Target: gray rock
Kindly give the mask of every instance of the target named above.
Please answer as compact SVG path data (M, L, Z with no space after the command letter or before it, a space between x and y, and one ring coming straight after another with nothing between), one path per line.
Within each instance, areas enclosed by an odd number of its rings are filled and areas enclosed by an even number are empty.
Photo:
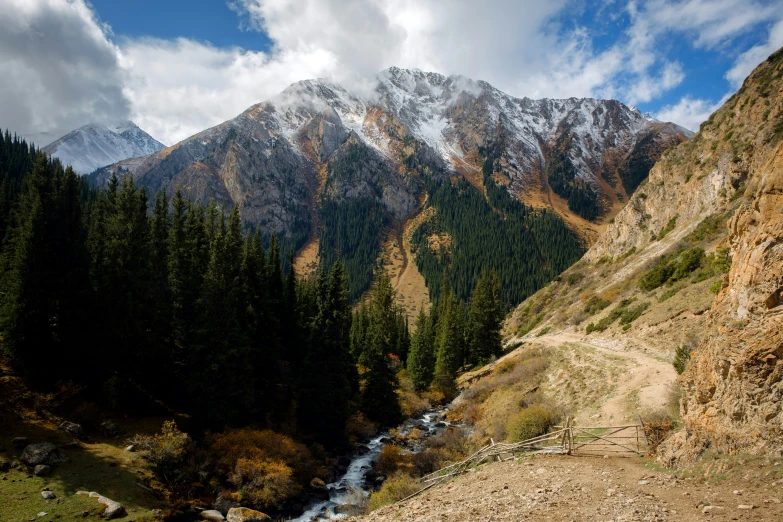
M63 430L69 433L78 439L83 440L85 439L85 433L81 425L69 421L65 421L59 425L59 429Z
M106 420L100 424L100 428L103 434L108 437L118 437L124 433L124 429L117 423L111 420Z
M54 492L47 490L45 490L41 492L41 496L45 499L52 499L56 498L56 496Z
M230 509L240 507L239 503L226 498L219 495L213 506L215 510L219 511L222 515L226 515Z
M225 518L222 513L216 510L203 510L199 515L200 519L212 522L222 522Z
M34 470L34 474L37 476L44 476L48 475L51 471L51 467L48 465L42 464L40 464L35 466Z
M68 458L53 444L48 442L32 444L25 447L20 460L30 466L36 466L40 464L45 464L50 466L61 463L68 462Z
M271 521L271 517L261 512L242 507L229 509L226 519L230 522L258 522Z
M109 519L121 516L126 513L124 508L120 503L107 498L95 492L77 491L76 495L87 495L91 497L96 498L98 502L107 506L102 515L105 519Z

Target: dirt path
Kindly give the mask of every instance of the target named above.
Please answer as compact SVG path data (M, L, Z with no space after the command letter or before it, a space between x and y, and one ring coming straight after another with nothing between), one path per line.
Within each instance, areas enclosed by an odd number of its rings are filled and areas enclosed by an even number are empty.
M637 339L621 341L590 337L571 333L559 333L535 339L535 343L562 349L573 368L575 356L582 355L586 346L599 364L603 360L606 369L615 371L606 372L609 378L609 395L602 398L597 412L591 414L591 419L606 422L634 420L641 411L663 407L667 400L671 384L676 380L676 373L671 363L656 358L647 353L651 351ZM591 385L588 378L586 385Z
M484 466L478 471L464 475L449 483L432 489L407 501L382 508L360 519L364 522L398 521L403 522L498 521L581 521L648 522L710 520L774 521L783 519L783 507L778 482L767 473L767 467L747 466L750 476L763 478L748 481L739 476L714 483L708 483L652 467L647 459L635 458L545 457L541 456Z
M630 337L620 340L589 336L568 332L560 332L526 340L525 344L478 371L465 374L458 379L458 385L462 387L491 372L496 365L507 359L514 358L532 346L539 345L555 349L554 363L548 378L548 391L556 401L568 409L570 414L582 423L634 421L640 413L664 407L669 399L671 384L675 381L676 373L671 363L655 356L656 350L639 339Z

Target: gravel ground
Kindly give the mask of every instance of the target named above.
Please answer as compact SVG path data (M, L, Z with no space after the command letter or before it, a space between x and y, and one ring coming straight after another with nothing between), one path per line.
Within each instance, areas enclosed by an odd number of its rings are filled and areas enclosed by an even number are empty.
M405 502L385 507L359 519L364 522L397 521L599 521L603 522L723 520L783 521L783 480L777 480L760 472L727 478L718 483L709 483L697 478L678 479L671 472L646 466L647 460L636 458L609 458L552 456L531 458L487 465L478 471L466 474L447 484L434 488Z

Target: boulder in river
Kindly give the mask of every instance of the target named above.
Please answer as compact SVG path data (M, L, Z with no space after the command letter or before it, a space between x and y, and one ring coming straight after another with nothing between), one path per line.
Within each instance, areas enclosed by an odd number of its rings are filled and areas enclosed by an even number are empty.
M230 509L226 518L228 522L255 522L272 521L271 517L261 512L243 507L239 507Z
M61 463L68 462L68 458L53 444L48 442L32 444L25 447L22 453L20 460L30 466L36 466L40 464L45 464L50 466Z
M204 510L199 513L199 517L203 520L210 522L221 522L225 520L223 514L216 510Z
M218 511L223 515L227 515L228 511L233 508L241 507L239 503L222 496L218 496L213 505L214 509Z
M348 467L351 463L351 458L348 456L339 456L337 460L338 465Z
M18 449L24 448L28 443L28 437L15 437L11 442L13 446L17 448Z

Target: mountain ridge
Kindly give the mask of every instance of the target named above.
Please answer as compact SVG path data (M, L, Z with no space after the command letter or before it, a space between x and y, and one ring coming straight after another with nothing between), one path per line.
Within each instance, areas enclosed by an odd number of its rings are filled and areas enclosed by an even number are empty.
M329 80L305 80L292 84L278 95L248 108L240 115L149 156L125 160L95 172L92 182L102 186L115 173L130 174L151 192L182 190L185 197L202 202L212 200L225 207L238 205L245 223L284 238L288 246L298 252L308 239L324 237L324 209L364 201L380 204L390 223L404 224L412 215L425 191L425 179L465 177L481 193L489 179L531 209L551 209L587 242L610 220L665 148L688 138L688 133L674 124L650 122L643 114L617 101L588 99L534 100L509 96L483 81L391 67L381 73L371 93L357 93ZM339 244L319 244L322 259L332 257L327 251L339 250ZM368 235L384 234L383 218ZM370 252L364 262L375 262Z
M101 167L130 158L149 155L166 147L157 141L131 121L120 122L111 128L97 123L90 123L72 131L42 148L44 152L59 159L66 165L71 165L77 173L84 175L88 174Z

